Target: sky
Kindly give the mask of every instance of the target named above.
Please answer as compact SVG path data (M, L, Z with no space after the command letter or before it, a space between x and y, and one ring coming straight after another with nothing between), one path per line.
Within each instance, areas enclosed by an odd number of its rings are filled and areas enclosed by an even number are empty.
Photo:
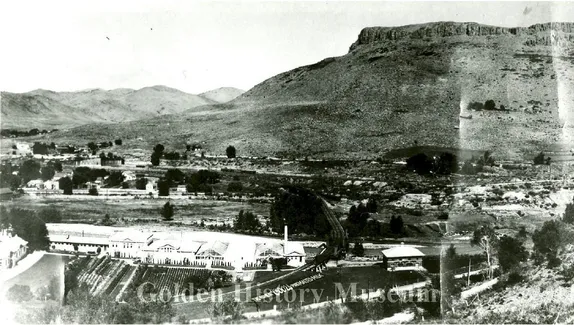
M156 85L164 85L195 94L220 87L234 87L246 90L279 73L331 57L345 55L362 28L372 26L395 26L436 21L470 21L506 27L525 26L548 21L574 21L574 3L560 2L432 2L379 1L361 2L323 1L278 1L266 2L244 1L107 1L74 1L53 0L49 1L4 1L0 3L0 91L25 92L40 88L58 91L74 91L88 89L139 88Z

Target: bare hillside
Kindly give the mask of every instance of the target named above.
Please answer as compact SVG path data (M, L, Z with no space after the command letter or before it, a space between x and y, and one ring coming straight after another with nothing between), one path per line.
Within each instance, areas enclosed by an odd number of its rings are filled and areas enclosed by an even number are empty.
M227 145L234 144L243 155L270 155L330 157L379 157L384 151L416 144L493 151L498 157L519 158L529 157L535 151L550 147L565 151L572 147L574 136L574 23L557 23L536 25L528 28L506 28L467 23L438 22L428 24L389 28L377 27L363 29L348 54L291 70L266 80L229 103L202 107L196 110L126 124L79 128L60 135L63 139L72 140L77 136L105 137L109 134L122 134L127 138L144 138L133 145L148 148L154 142L162 141L177 147L188 141L204 141L210 150L223 153ZM471 102L485 103L488 99L496 103L496 110L468 110Z
M93 123L113 123L148 118L160 115L171 114L177 114L196 107L219 103L216 95L213 99L199 95L193 95L171 88L163 86L153 86L137 90L129 89L120 89L108 90L97 89L75 92L57 92L46 90L36 90L28 93L20 94L2 92L2 127L7 128L17 127L28 128L62 128Z

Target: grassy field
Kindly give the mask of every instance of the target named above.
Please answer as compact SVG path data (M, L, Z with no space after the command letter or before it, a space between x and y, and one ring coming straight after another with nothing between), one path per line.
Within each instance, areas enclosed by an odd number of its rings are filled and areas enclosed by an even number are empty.
M119 224L130 221L153 222L161 220L160 210L168 199L136 199L128 197L116 197L112 198L81 196L37 197L23 196L14 200L3 202L4 206L22 208L38 211L49 206L53 206L59 209L65 222L84 222L89 223L100 222L106 213ZM205 219L206 226L211 222L225 222L229 224L235 217L241 209L252 211L256 214L267 216L269 212L269 204L204 200L193 200L185 198L169 200L175 207L174 216L174 221L186 224L192 224Z

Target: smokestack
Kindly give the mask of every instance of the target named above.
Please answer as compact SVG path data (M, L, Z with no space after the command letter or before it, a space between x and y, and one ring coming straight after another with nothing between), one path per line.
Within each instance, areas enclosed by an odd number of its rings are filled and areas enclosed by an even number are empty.
M287 252L288 235L288 227L286 224L284 227L284 254L288 253Z

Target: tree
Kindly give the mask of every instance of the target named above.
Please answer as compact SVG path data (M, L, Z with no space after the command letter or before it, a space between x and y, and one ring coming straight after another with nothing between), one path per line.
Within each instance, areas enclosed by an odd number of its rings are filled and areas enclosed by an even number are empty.
M377 220L373 219L369 219L363 231L364 235L372 238L379 237L381 234L381 223Z
M353 247L352 251L351 251L355 256L359 257L363 257L364 255L364 251L365 251L363 246L362 243L358 242L356 242Z
M363 231L367 224L367 221L369 217L369 213L367 212L367 208L364 204L360 203L358 207L352 206L349 211L349 214L346 221L346 227L350 237L359 236Z
M407 159L406 163L406 168L409 170L414 171L419 174L426 174L430 173L433 168L433 163L431 159L427 155L423 153L419 153Z
M226 154L228 158L236 158L236 149L235 147L230 145L226 149Z
M471 239L471 245L476 245L482 248L486 254L488 267L489 268L488 275L489 278L492 278L493 274L493 268L492 268L494 252L497 247L497 242L498 240L493 228L489 226L484 226L475 230Z
M44 143L36 142L35 142L32 147L33 154L47 155L49 152L49 146Z
M62 217L60 212L61 211L56 208L52 206L41 209L37 216L46 223L59 223L62 221Z
M532 238L534 245L534 253L544 258L548 261L548 267L551 268L559 264L557 257L559 249L561 246L561 236L562 234L560 230L561 226L560 222L556 220L545 221L541 228L534 231Z
M105 215L102 220L102 225L106 226L110 226L114 224L115 222L110 218L109 214L105 214Z
M56 161L49 161L47 164L47 165L52 167L56 172L62 172L62 163L58 160L54 160Z
M401 216L392 216L390 222L390 228L392 233L396 234L400 234L403 232L404 228L404 223Z
M574 224L574 199L573 197L573 202L566 205L566 208L562 219L563 221L564 222L570 224Z
M168 170L167 170L165 175L165 179L169 182L170 186L170 187L176 184L180 184L184 183L185 179L185 174L180 170L176 168L172 168Z
M167 202L166 202L161 211L161 214L164 221L172 221L173 219L174 211L173 207L170 203L169 201Z
M59 187L62 191L63 189L63 194L68 195L72 195L73 193L72 188L73 190L73 182L70 178L66 176L59 179L58 184L59 182Z
M545 163L545 156L543 152L540 152L533 160L534 165L541 165Z
M492 157L491 152L487 150L483 154L478 160L476 164L480 166L481 169L484 166L493 166L495 163L494 157Z
M454 173L458 171L458 166L457 157L451 153L445 152L440 155L436 161L436 163L435 170L437 174L448 175L452 173Z
M228 184L227 191L230 192L235 193L243 191L243 184L240 182L231 182Z
M499 263L501 267L504 272L508 272L516 266L521 262L525 261L527 257L527 253L522 243L518 240L512 237L508 236L503 236L498 242L498 257Z
M270 207L270 222L272 230L278 233L283 233L285 223L288 226L291 233L298 233L313 234L321 237L327 234L331 231L331 227L324 214L321 199L309 190L300 187L292 186L285 186L288 190L281 191L276 197L273 203Z
M495 100L489 99L491 100L487 100L484 104L484 109L487 110L494 110L496 109L496 105L494 101Z
M136 189L141 190L145 190L148 182L147 178L138 178L137 180L136 178L135 185Z
M107 186L111 187L120 186L124 180L126 178L125 177L121 171L112 171L109 175L104 181Z
M24 162L21 166L19 172L20 177L22 178L24 183L26 183L30 181L31 180L40 178L41 175L40 170L41 165L38 161L31 159L29 160L24 161Z
M151 162L153 166L157 166L160 164L160 160L163 154L164 149L165 149L163 145L159 144L158 144L153 148L153 152L151 156Z
M247 231L253 233L258 233L262 230L262 225L256 216L251 211L244 212L244 210L241 210L234 221L234 229L241 231Z
M371 198L369 198L367 202L366 207L367 211L371 213L376 213L377 211L377 203L375 199Z
M55 169L51 166L49 165L47 165L41 168L41 179L45 181L50 180L54 177L55 173Z
M95 155L96 154L98 149L99 149L99 146L94 142L89 142L87 145L88 149L90 150L93 155Z
M122 139L117 139L115 140L114 141L115 145L122 145Z
M169 196L170 185L168 181L164 179L160 179L157 184L158 192L158 196Z

